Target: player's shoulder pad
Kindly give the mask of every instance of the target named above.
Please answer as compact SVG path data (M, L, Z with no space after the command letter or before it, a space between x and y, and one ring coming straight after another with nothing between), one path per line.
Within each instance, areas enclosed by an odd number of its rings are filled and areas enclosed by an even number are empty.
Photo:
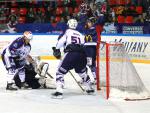
M21 47L24 43L24 40L20 37L19 37L15 39L12 44L13 48L17 48L16 49Z
M65 32L63 32L63 33L59 35L58 40L60 40L62 36L63 36Z
M68 29L66 29L65 33L70 31L69 27Z
M16 40L16 42L21 43L19 44L24 44L24 39L22 37L18 37Z

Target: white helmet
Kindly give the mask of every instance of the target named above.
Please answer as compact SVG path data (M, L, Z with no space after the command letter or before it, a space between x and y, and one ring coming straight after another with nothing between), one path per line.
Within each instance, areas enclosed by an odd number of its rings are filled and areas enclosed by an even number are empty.
M69 28L76 29L76 28L78 24L77 20L75 19L69 19L67 23L67 26L68 24Z
M27 39L32 40L33 36L31 31L26 31L23 33L23 37L24 35Z

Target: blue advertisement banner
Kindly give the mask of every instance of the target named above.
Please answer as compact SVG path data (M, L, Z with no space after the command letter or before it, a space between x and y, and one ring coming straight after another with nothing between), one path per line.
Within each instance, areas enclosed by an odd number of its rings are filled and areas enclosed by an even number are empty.
M150 34L150 23L140 24L141 23L137 24L125 24L109 23L105 23L104 27L103 28L103 33L108 34ZM21 33L27 30L29 30L33 32L34 33L57 33L64 32L67 28L67 27L66 23L60 23L54 24L47 23L43 24L18 24L16 25L17 33ZM84 30L84 25L80 24L79 24L77 28L80 32L83 32Z
M134 24L115 24L116 30L117 28L117 33L126 34L150 34L150 23L140 24L141 23L137 24L138 23Z

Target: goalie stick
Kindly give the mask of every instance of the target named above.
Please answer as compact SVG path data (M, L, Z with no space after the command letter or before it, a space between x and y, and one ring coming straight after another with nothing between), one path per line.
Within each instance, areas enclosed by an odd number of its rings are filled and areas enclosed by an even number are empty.
M52 75L48 72L46 74L52 79L54 79Z
M45 73L52 79L54 79L52 75L48 72ZM39 76L43 77L40 73L39 75ZM39 72L41 73L42 72L38 69ZM46 76L46 75L45 74L45 76Z
M51 79L54 79L52 75L48 72L49 64L47 63L43 63L43 66L42 64L41 69L36 69L39 71L39 75L42 76L41 74L44 68L44 65L47 65L47 67L45 71L44 76L48 75Z

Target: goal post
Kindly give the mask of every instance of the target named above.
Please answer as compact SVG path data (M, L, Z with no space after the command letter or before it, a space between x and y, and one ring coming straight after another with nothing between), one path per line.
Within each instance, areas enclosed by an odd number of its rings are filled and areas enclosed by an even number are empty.
M97 46L97 89L105 92L105 95L107 99L112 98L121 98L127 100L139 100L148 99L150 98L150 94L149 92L144 85L142 81L130 59L127 53L123 44L121 43L113 42L109 43L103 42L99 42Z

